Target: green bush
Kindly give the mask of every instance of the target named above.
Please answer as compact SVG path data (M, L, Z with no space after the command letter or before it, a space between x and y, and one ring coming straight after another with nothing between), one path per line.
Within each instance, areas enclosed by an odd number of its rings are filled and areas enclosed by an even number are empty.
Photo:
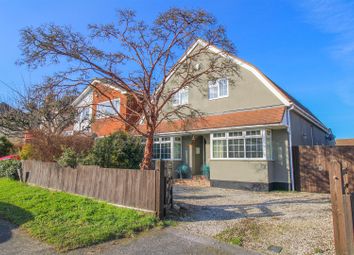
M20 158L23 160L31 159L33 154L33 148L31 144L24 144L21 149L19 153Z
M18 179L18 174L17 170L21 168L21 161L15 160L2 160L4 161L0 161L0 177L7 177L13 179Z
M9 155L13 149L13 145L6 137L2 136L1 138L0 136L0 157Z
M98 139L94 145L91 151L84 157L80 159L80 164L91 165L97 165L101 167L112 168L118 168L137 169L143 157L143 147L140 138L130 135L125 132L117 132L107 137Z
M78 160L78 156L76 152L71 148L65 148L63 151L62 155L57 159L57 162L60 166L65 167L70 167L74 168L77 166Z

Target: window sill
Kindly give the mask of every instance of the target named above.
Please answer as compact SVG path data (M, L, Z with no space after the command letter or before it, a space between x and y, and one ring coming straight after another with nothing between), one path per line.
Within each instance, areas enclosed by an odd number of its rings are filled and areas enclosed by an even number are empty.
M225 96L209 99L211 98L208 98L209 101L212 101L224 98L227 98L228 96L229 95Z

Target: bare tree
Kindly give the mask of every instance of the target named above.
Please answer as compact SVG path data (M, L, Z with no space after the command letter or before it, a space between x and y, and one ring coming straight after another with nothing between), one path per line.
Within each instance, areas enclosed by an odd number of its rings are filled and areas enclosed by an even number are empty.
M39 130L49 135L61 135L65 129L74 123L75 118L77 114L77 110L72 105L72 101L77 95L77 91L73 89L59 90L55 81L51 79L47 79L45 83L41 85L37 85L26 89L24 93L16 91L13 106L2 107L0 118L0 128L4 134L10 136L21 137L26 131Z
M235 52L234 46L227 38L224 28L218 24L213 16L203 10L188 10L173 8L162 13L152 22L148 24L136 18L135 12L128 10L118 11L116 21L109 24L101 25L94 24L88 26L89 33L85 35L75 32L69 27L63 27L55 25L44 25L37 28L26 28L21 31L21 47L23 54L20 64L25 64L32 68L51 63L57 64L63 61L70 61L70 68L55 75L66 80L65 86L71 87L90 82L92 76L103 78L112 85L127 91L134 102L134 107L126 106L132 114L143 118L145 129L116 110L117 119L126 123L136 132L146 138L144 158L140 168L148 169L151 165L154 134L161 123L178 117L183 119L200 114L199 110L192 108L190 104L181 105L168 109L167 105L180 90L192 86L200 86L202 78L215 79L226 75L237 74L237 65L228 58L222 57ZM178 57L200 38L203 38L203 43L180 58ZM218 46L221 50L217 53L209 50L211 45ZM100 94L100 88L92 85ZM197 64L203 59L203 66ZM169 80L173 72L173 81ZM173 82L173 86L167 85Z

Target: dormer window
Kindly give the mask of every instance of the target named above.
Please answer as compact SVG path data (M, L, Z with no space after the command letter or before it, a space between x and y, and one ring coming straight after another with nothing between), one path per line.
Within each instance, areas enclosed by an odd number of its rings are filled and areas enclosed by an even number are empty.
M222 79L218 79L215 81L209 81L209 90L208 96L209 94L209 100L220 99L218 98L228 97L228 79L226 78L220 78Z
M176 106L188 104L188 89L186 88L184 88L180 90L175 94L174 94L172 102L174 107L175 106Z

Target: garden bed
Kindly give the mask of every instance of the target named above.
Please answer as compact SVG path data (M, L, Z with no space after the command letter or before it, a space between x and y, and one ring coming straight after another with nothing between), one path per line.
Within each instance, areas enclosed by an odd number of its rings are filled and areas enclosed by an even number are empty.
M30 186L5 178L0 178L0 217L11 222L19 226L32 236L46 242L61 251L65 251L98 243L118 238L129 237L138 232L153 228L157 223L157 219L153 214L139 212L131 209L121 208L102 202L62 192L50 191L46 189Z

